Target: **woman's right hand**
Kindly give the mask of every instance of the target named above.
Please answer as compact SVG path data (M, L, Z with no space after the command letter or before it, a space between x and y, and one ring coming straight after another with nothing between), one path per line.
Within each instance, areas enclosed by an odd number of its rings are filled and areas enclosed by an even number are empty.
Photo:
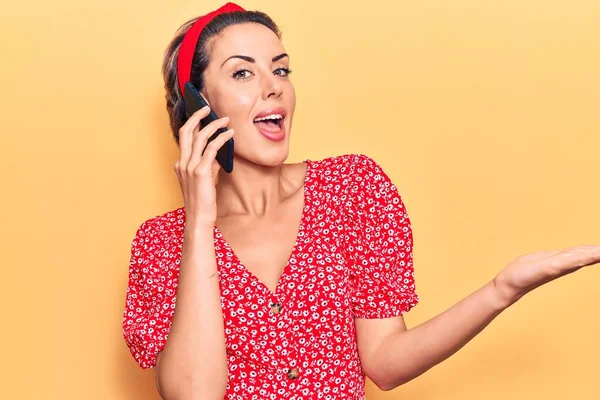
M199 128L201 119L209 115L210 108L206 106L193 114L179 130L179 138L180 158L176 162L174 168L182 190L186 215L186 226L193 225L199 225L213 227L217 217L216 192L216 181L220 167L216 159L218 149L228 140L233 137L233 129L218 135L208 146L202 155L208 139L220 128L226 127L229 121L227 116L211 122L201 130Z

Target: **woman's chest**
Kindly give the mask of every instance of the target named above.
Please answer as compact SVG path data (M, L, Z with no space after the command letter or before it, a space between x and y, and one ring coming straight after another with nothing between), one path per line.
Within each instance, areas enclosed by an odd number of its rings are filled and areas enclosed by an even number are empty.
M311 354L315 354L315 346L333 347L336 336L340 340L350 332L353 321L351 310L351 281L343 258L334 248L318 245L318 240L304 244L305 251L299 251L295 260L284 271L276 291L271 292L255 277L225 253L218 263L226 347L228 352L261 365L270 365L275 368L286 368L302 361Z
M223 316L227 335L232 344L239 339L258 339L263 344L268 343L275 344L294 337L294 341L302 339L307 340L323 331L331 331L333 326L343 326L343 321L349 319L351 287L352 282L341 242L339 222L335 217L326 219L310 216L303 221L293 250L287 254L288 258L276 287L273 291L241 263L236 255L218 232L215 238L215 246L221 292Z
M216 242L217 258L221 256L229 256L232 263L239 264L268 288L272 292L276 291L280 278L292 256L298 241L299 227L302 223L300 213L297 209L292 213L287 213L264 220L247 220L227 221L227 223L218 223L217 238L221 240Z

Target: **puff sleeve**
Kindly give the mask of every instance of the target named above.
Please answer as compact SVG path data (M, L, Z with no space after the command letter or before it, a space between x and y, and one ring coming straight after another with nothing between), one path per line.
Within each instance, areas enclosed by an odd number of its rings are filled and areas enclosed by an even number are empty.
M162 246L150 221L146 221L138 229L131 245L131 254L129 266L128 281L122 324L122 333L130 352L139 365L143 368L154 368L157 355L165 346L174 310L174 298L167 298L165 289L160 285L162 280L159 273L160 254Z
M413 265L413 239L410 221L401 197L396 187L380 166L368 156L357 154L351 162L350 170L347 213L344 238L352 281L351 297L354 316L358 318L385 318L402 315L418 303L419 298L415 291L415 285Z

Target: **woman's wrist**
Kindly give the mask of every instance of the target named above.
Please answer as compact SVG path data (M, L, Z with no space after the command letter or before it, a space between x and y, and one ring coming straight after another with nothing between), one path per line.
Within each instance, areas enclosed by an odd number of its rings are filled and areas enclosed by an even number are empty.
M210 241L211 246L214 239L214 223L206 222L190 221L186 221L183 236L184 242L189 249L196 248L198 244L206 243L207 245Z
M488 283L491 298L494 305L499 309L503 310L509 307L520 299L525 293L521 294L518 293L514 290L505 282L499 273L493 280Z
M202 233L209 231L209 232L213 232L215 224L215 221L211 219L194 218L186 220L184 231L185 235L190 235L195 236Z

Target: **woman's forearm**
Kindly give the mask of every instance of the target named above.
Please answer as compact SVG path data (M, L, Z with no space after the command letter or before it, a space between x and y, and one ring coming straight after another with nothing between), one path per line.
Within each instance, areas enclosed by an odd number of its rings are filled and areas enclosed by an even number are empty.
M169 400L222 399L225 394L227 379L227 364L225 346L224 329L213 237L213 227L207 226L201 227L185 227L184 238L177 292L176 308L166 345L160 355L160 362L157 366L157 382L162 398Z
M449 357L461 348L480 332L497 316L511 304L496 288L493 280L447 310L428 321L406 331L398 332L387 337L376 351L377 369L377 377L371 377L377 381L379 387L385 390L390 390L413 379Z

